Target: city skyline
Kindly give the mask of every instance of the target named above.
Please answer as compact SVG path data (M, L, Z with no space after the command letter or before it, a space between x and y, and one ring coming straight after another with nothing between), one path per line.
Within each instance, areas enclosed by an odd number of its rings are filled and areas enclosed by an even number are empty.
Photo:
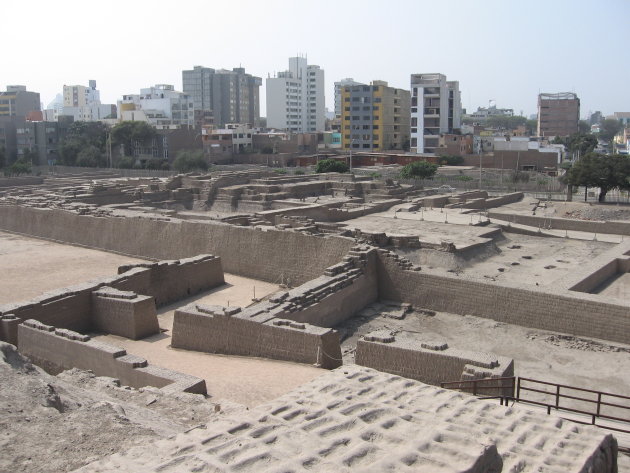
M113 1L110 9L83 15L83 4L73 0L58 2L36 1L28 6L12 3L2 8L7 18L30 18L27 36L20 21L10 21L0 34L6 45L18 41L19 47L6 49L0 81L0 89L13 84L27 85L28 90L39 92L45 107L65 85L86 84L91 79L98 81L102 103L116 103L121 96L157 84L173 84L176 90L182 90L181 72L197 65L220 69L244 67L247 73L265 79L284 69L288 57L302 55L325 71L326 108L334 110L333 82L349 77L366 84L374 80L386 80L390 86L409 90L411 73L441 73L460 83L462 105L469 113L493 100L498 107L513 108L516 114L534 115L539 92L575 92L581 99L581 117L600 109L606 115L630 109L630 94L623 94L625 80L630 74L630 65L613 48L627 44L630 34L622 21L630 12L630 3L620 0L607 0L596 5L582 1L529 2L527 9L495 0L479 3L454 0L436 5L428 2L394 1L385 9L376 1L322 2L317 7L284 0L273 0L263 3L244 1L218 5L195 0L183 0L175 14L158 3ZM266 116L266 91L263 84L260 91L261 116ZM239 20L207 24L206 15Z

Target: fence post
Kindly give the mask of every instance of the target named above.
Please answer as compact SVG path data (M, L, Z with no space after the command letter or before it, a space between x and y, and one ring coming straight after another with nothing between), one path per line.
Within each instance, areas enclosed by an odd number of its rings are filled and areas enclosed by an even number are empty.
M556 388L556 404L555 402L556 411L559 407L560 389L560 385L557 385Z
M516 397L516 401L519 401L520 399L521 381L520 377L518 378L517 379L517 386Z

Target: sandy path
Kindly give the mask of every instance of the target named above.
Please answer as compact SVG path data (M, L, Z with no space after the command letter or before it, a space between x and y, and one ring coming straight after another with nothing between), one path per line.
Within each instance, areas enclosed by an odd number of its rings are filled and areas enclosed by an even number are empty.
M116 275L119 265L141 262L139 259L70 245L66 245L4 232L0 232L0 304L28 300L44 292L85 282L93 279Z
M200 303L215 305L247 306L252 303L251 299L255 289L256 297L263 297L278 290L277 285L238 276L225 274L226 285L164 308L158 315L160 326L164 333L136 341L112 335L100 335L93 338L127 349L129 353L144 357L152 364L197 376L206 379L208 392L216 403L224 399L251 407L270 401L323 374L325 370L302 364L256 358L216 355L170 348L171 332L175 308L196 301Z

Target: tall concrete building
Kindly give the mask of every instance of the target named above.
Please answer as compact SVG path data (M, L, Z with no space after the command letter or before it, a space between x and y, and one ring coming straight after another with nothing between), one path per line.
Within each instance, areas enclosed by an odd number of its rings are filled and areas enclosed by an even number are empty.
M159 129L175 129L185 127L194 127L194 105L191 97L187 94L174 90L174 85L164 84L158 84L153 87L141 89L139 94L124 95L122 100L118 102L118 119L125 121L145 121Z
M449 133L461 127L461 121L462 107L458 81L447 81L445 75L437 73L430 73L426 74L411 74L411 151L418 153L434 153L438 147L440 134Z
M60 113L52 112L53 119L57 119L60 114L66 116L72 116L75 121L97 121L115 117L117 112L115 104L102 104L100 100L100 91L96 89L96 80L89 80L89 86L77 85L63 85L63 105ZM51 113L47 113L47 117L50 117Z
M0 92L0 117L27 117L31 112L41 112L40 94L35 92L26 91L26 86L18 85L8 85L5 92Z
M234 68L230 71L223 69L217 70L196 65L192 70L186 70L182 71L183 92L192 98L196 110L207 112L212 112L214 125L223 126L228 123L241 123L257 126L260 118L260 106L259 89L262 83L261 78L245 73L245 68Z
M374 81L369 85L355 85L342 87L342 145L343 149L382 151L393 149L400 150L409 147L410 131L410 91L391 87L384 81Z
M276 77L268 77L266 83L267 127L280 129L298 133L325 131L325 105L324 72L318 65L307 65L307 59L302 57L291 57L289 61L289 70L278 73Z
M342 113L342 91L345 86L364 85L364 84L356 81L352 78L345 78L341 80L334 83L334 107L335 119L341 119Z
M575 93L567 92L561 93L541 93L538 97L538 136L544 137L563 136L568 136L578 132L578 128L580 108L580 101Z

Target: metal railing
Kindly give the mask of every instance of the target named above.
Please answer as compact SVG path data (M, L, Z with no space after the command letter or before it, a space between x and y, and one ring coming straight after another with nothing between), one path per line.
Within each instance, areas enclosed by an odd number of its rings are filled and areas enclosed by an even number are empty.
M630 433L630 396L626 396L612 393L576 387L532 379L519 377L517 381L515 400L548 408L546 413L550 414L552 409L590 416L592 425L621 432ZM597 419L626 423L629 429L623 429L607 425L598 424ZM580 409L562 402L567 401L575 403L586 403L593 409ZM627 413L626 418L610 414L610 407ZM533 399L523 393L536 393L542 396L543 401ZM570 395L567 391L580 393L580 395ZM587 397L585 393L592 394L591 398ZM552 387L550 391L544 387ZM626 401L623 405L618 403ZM547 401L550 396L551 400Z
M527 378L519 377L505 377L501 378L487 378L472 380L445 382L439 385L444 388L454 389L480 396L488 395L488 390L500 390L501 394L494 396L484 397L484 399L499 399L501 403L507 406L509 401L524 403L544 407L549 415L554 410L590 417L590 422L572 418L567 420L584 424L589 424L602 428L625 433L630 433L630 396L583 388ZM600 424L598 420L622 424L624 428L607 424ZM591 409L579 408L575 404L585 403L592 407ZM613 409L628 415L610 412Z

